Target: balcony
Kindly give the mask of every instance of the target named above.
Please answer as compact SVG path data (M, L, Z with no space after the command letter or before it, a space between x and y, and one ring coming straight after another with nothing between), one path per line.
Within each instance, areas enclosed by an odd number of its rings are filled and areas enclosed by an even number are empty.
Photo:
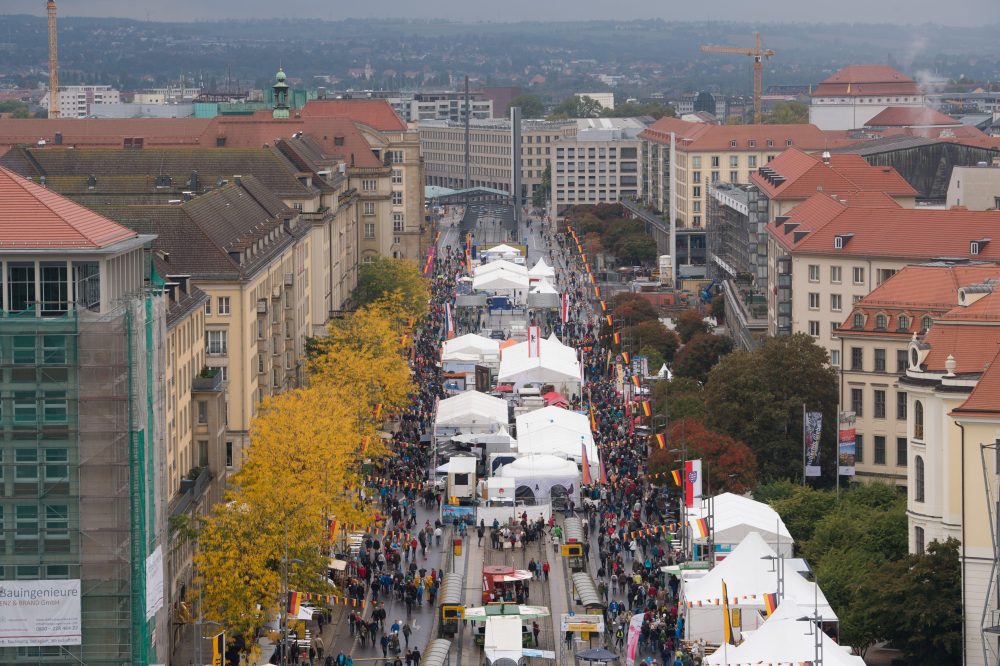
M211 368L207 367L202 370L200 374L194 377L192 384L192 391L197 392L217 392L223 389L222 373L219 368Z
M179 492L170 502L169 511L170 516L183 514L203 496L213 477L208 467L196 467L189 472L188 476L181 480Z

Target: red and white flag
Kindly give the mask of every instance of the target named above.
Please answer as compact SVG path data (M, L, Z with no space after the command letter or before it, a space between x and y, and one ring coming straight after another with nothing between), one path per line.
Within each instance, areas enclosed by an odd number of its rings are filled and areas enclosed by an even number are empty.
M535 358L540 357L540 346L541 334L539 326L529 326L527 331L528 337L528 358Z
M450 303L446 303L446 336L449 340L455 337L455 331L454 320Z
M568 322L569 312L569 302L567 293L563 293L561 296L561 305L560 309L561 317L561 322L564 324Z
M684 488L685 505L689 508L693 508L695 504L695 499L701 500L702 496L702 478L701 459L685 461Z

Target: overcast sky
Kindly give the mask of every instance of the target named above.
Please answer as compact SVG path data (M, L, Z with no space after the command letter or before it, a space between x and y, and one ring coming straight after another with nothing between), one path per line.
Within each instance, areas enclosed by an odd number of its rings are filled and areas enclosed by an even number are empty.
M677 0L366 0L362 2L338 0L157 0L56 0L62 16L109 16L157 20L201 20L275 17L332 19L394 17L448 18L464 21L492 21L610 19L630 20L655 17L676 20L728 20L756 22L921 23L973 26L1000 22L1000 0L954 0L943 4L938 0L777 0L712 0L705 2ZM0 13L44 14L44 0L0 0Z

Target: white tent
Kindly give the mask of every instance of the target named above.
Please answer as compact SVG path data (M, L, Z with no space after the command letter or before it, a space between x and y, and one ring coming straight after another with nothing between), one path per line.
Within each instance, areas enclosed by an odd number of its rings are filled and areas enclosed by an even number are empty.
M525 266L508 261L500 259L486 264L482 264L474 268L473 273L474 276L484 275L499 270L507 270L527 276L529 272Z
M540 258L536 264L528 272L529 277L536 278L550 278L555 276L555 272L553 268L546 264L544 258Z
M816 660L815 637L816 626L811 622L799 619L813 615L814 608L810 605L802 605L790 600L784 600L772 615L756 630L748 634L745 641L738 646L727 646L706 657L703 663L713 666L725 666L737 664L794 664L811 663ZM864 659L849 653L849 648L840 645L820 631L822 644L824 666L864 666Z
M480 251L480 255L484 260L489 261L495 259L509 259L520 256L522 252L518 249L506 244L501 244L490 248Z
M473 280L472 287L473 291L504 295L515 295L519 292L523 294L528 292L529 281L526 275L507 270L497 270L480 275L476 275Z
M515 492L518 499L527 499L529 494L537 503L547 503L551 496L551 492L554 487L560 487L564 493L578 503L578 493L581 477L580 471L575 462L555 455L545 454L530 454L521 457L504 466L497 472L497 476L515 480Z
M681 594L687 616L685 627L687 638L694 640L700 638L712 643L721 643L723 635L723 623L721 610L722 582L725 581L731 606L743 609L743 630L756 630L764 621L759 611L764 610L764 594L777 593L778 563L775 559L775 553L759 533L750 532L738 546L720 563L702 577L684 581ZM802 605L812 606L815 599L818 603L819 612L824 621L835 622L837 617L820 589L790 567L784 567L784 599L792 600Z
M777 512L767 504L745 497L731 493L724 493L714 497L714 541L717 554L721 557L737 546L751 532L758 532L770 547L784 557L789 558L793 557L793 539ZM697 535L696 519L708 517L708 501L703 499L700 506L687 511L689 522ZM696 543L707 544L707 538L695 538Z
M498 375L498 383L512 383L517 390L530 383L552 384L556 391L568 397L579 394L581 381L581 368L574 348L564 345L554 336L539 341L539 355L529 357L529 344L525 342L502 349Z
M451 428L465 432L493 432L500 426L508 423L508 409L506 400L475 391L466 391L452 397L439 401L435 423L435 429Z
M484 648L484 653L489 663L493 664L502 659L508 660L512 663L518 663L522 656L522 624L520 616L495 616L486 618Z
M598 455L588 417L580 413L553 406L549 406L517 416L516 420L518 452L524 454L547 453L578 462L582 460L582 448L586 447L589 462L593 465L598 462Z
M486 354L499 354L499 341L483 336L471 333L462 335L444 342L443 347L442 359L444 360L459 354L467 354L479 356Z
M532 286L530 293L553 294L557 294L559 293L553 285L549 281L542 279Z

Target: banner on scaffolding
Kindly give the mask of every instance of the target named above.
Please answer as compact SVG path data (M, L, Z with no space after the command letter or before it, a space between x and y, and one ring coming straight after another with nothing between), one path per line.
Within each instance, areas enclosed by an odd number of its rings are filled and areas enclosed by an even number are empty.
M82 645L81 617L81 580L40 580L0 581L0 647L18 647Z

